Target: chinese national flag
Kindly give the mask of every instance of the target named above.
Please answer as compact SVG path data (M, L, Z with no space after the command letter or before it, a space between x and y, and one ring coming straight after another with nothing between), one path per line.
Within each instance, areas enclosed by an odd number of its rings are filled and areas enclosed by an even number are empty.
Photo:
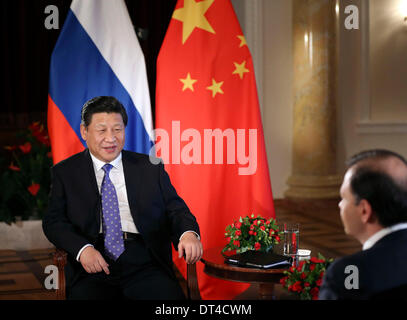
M157 155L162 158L175 188L197 218L201 231L201 238L204 249L219 247L219 253L226 244L225 227L243 216L253 214L269 218L275 215L254 73L251 56L230 0L178 0L157 61L156 121ZM200 290L203 299L231 299L248 288L248 284L216 279L203 273L203 262L198 262L197 267ZM174 254L174 261L185 276L185 263Z

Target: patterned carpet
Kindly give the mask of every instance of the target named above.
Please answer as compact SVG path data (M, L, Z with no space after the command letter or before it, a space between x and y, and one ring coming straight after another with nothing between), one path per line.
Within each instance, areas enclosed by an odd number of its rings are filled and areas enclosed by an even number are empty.
M275 200L277 223L288 222L295 222L300 223L300 248L312 250L312 256L320 252L325 256L334 258L353 253L361 249L361 245L355 240L350 238L344 234L342 224L339 215L338 200L310 201L293 202L286 200ZM44 273L45 266L52 264L51 250L40 250L22 251L0 250L0 300L43 300L55 298L55 292L44 289L44 279L49 275ZM257 295L257 287L254 285L236 299L255 299ZM276 295L279 296L280 288L276 285Z

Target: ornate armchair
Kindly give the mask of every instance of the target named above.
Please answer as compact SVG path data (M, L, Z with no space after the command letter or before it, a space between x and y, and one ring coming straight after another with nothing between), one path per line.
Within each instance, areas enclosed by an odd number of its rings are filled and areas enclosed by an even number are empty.
M64 268L67 262L67 254L64 250L60 249L56 249L53 255L53 262L58 268L59 285L56 291L56 300L66 300L66 290L65 275ZM198 285L196 269L196 264L188 264L187 267L186 292L187 300L201 300L201 298Z

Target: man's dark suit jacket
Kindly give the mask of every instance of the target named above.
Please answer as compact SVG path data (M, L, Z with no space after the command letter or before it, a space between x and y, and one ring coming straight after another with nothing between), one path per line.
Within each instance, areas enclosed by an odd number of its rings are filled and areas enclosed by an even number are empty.
M320 290L319 299L345 299L360 300L396 298L407 298L407 230L399 230L388 235L382 238L371 248L337 260L328 267ZM358 274L359 278L359 289L346 289L345 284L345 279L355 273L351 272L345 273L345 268L352 265L356 266L359 270Z
M43 220L43 229L46 236L56 247L61 248L68 252L68 263L66 269L67 286L71 286L81 271L85 272L80 263L76 261L77 254L84 245L96 243L100 229L101 215L101 200L97 184L92 160L88 149L58 163L52 169L52 183L48 210ZM199 228L195 218L191 213L185 203L177 194L162 163L155 165L151 163L148 156L123 150L122 159L127 195L132 217L137 228L151 252L158 262L173 276L171 241L176 249L179 239L183 232L190 230L199 234Z

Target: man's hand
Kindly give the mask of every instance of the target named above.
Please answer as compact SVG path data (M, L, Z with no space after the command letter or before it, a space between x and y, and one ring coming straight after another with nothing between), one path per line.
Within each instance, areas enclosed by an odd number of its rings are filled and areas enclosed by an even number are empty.
M79 260L86 272L91 273L95 273L100 272L103 270L106 274L110 274L110 272L108 268L108 264L98 250L94 249L94 247L89 246L84 249L79 258Z
M185 251L185 260L187 264L192 264L198 262L201 257L203 253L203 249L201 243L193 232L188 232L184 234L179 242L178 247L178 252L179 258L181 258Z

